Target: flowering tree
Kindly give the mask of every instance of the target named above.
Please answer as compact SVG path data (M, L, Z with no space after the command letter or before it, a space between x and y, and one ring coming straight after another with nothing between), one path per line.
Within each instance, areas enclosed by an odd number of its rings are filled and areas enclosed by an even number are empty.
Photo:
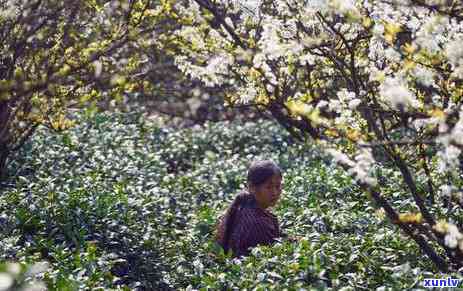
M169 27L169 20L165 18L163 1L138 0L130 1L95 1L91 0L59 1L51 0L17 1L1 0L0 5L0 145L0 177L4 175L5 168L10 155L20 148L40 123L56 130L64 129L72 125L66 114L68 109L74 107L96 108L96 101L109 97L114 100L119 101L135 91L140 93L153 91L153 86L144 77L155 64L149 62L145 51L156 52L155 34Z
M462 226L461 214L462 196L460 190L462 169L460 155L463 143L463 111L462 104L463 86L463 5L460 1L398 0L345 0L309 1L289 0L267 1L230 1L190 0L172 3L169 14L183 26L168 38L178 44L177 66L186 74L211 86L220 86L226 93L226 103L232 105L251 104L270 114L298 139L305 140L310 136L347 171L354 176L358 184L384 212L387 217L419 245L423 251L441 271L454 270L463 266L463 237L458 228ZM393 205L390 188L403 189L405 205Z
M20 148L34 132L36 127L41 124L56 130L66 129L74 123L66 115L69 108L83 107L95 111L97 102L108 104L121 103L128 106L142 103L159 113L198 120L195 115L206 118L215 113L222 90L218 88L206 88L199 80L192 80L183 75L175 65L172 56L165 52L173 50L176 46L168 42L160 49L166 33L179 25L170 18L165 17L170 11L170 4L166 1L141 0L131 1L98 1L82 0L70 2L45 0L39 1L0 1L0 34L2 41L0 63L0 179L5 176L6 164L12 160L10 156ZM208 94L216 97L203 102Z

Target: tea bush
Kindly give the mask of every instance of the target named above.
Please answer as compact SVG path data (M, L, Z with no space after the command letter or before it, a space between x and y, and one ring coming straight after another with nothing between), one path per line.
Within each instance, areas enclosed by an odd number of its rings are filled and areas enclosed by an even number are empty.
M278 126L268 121L208 123L201 127L173 128L145 120L140 114L105 114L82 118L82 122L73 128L58 134L42 128L23 149L22 156L13 167L16 177L3 185L0 200L0 260L17 262L23 266L46 261L46 268L34 278L42 280L50 290L116 289L161 290L181 289L192 290L262 290L339 289L348 290L367 289L390 290L418 288L423 278L444 275L438 273L413 242L406 240L398 230L385 221L384 214L358 190L353 181L312 145L297 143ZM302 237L298 242L282 241L271 247L263 246L255 248L250 256L239 260L229 258L213 241L214 225L239 189L244 186L247 166L255 158L272 158L284 169L283 194L279 204L273 209L285 233ZM408 205L395 194L401 188L391 184L391 198L396 206Z

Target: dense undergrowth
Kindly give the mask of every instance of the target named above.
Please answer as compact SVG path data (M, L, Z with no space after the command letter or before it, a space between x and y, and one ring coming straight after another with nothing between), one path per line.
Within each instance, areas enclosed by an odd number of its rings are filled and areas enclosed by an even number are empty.
M296 144L280 127L267 121L251 123L218 123L184 129L169 128L145 121L137 115L100 114L67 131L57 134L41 128L23 151L22 156L11 170L17 177L2 185L0 200L0 261L19 262L22 269L21 281L34 276L43 281L50 290L113 289L167 290L171 289L250 290L298 290L302 288L359 290L384 289L396 290L419 288L423 278L439 276L427 258L421 254L414 243L404 238L357 188L351 179L309 144ZM284 169L283 194L279 204L272 210L278 217L283 230L290 234L304 237L297 243L282 242L270 247L256 247L251 256L241 260L231 260L211 241L215 222L236 193L244 184L248 165L254 158L272 158ZM38 262L47 262L41 269L28 275L24 268ZM397 195L391 195L395 205L408 205Z

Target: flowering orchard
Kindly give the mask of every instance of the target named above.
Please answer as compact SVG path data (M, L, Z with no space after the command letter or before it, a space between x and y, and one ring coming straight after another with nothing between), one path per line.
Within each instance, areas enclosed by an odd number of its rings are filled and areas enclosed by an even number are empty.
M98 101L108 97L120 102L141 95L159 101L165 97L199 96L207 85L212 93L224 96L225 104L236 107L252 107L272 117L298 140L314 142L352 176L380 213L405 234L402 245L412 240L440 271L455 271L463 267L463 193L461 152L463 143L463 47L463 3L456 0L328 0L288 1L164 0L104 1L88 0L70 1L36 0L32 1L0 1L0 180L12 153L22 148L40 124L55 130L65 130L73 124L68 118L69 108L86 108L93 112ZM47 212L29 215L29 206L42 210L20 197L30 192L13 192L3 204L12 212L1 231L24 231L25 245L30 233L43 226L46 234L53 233L42 222L52 216ZM57 227L76 248L86 246L89 267L96 261L94 237L80 233L81 222L73 220L80 215L65 215ZM137 213L127 224L141 228L147 218ZM46 258L48 246L57 245L51 234L40 248ZM53 192L39 192L34 195L52 201L59 201ZM174 159L168 161L171 169L184 170L180 160ZM102 167L95 160L95 166L103 178L113 166ZM111 186L108 194L132 195ZM362 200L357 200L364 212L372 209ZM63 139L71 148L80 149L65 135ZM322 248L311 244L309 253L317 254ZM105 217L96 203L97 222ZM139 246L140 258L146 259L144 246ZM78 234L69 233L69 224L79 230ZM146 159L133 166L139 169L146 165ZM177 253L177 247L169 247L167 254ZM333 216L333 223L349 221ZM48 157L39 159L33 164L42 165ZM71 185L80 174L65 180ZM26 204L18 209L15 197ZM15 250L10 245L8 241L1 248ZM164 163L154 172L163 174ZM145 272L133 269L134 274L145 276ZM88 217L93 217L94 211L89 205ZM74 206L73 195L65 195ZM112 273L121 274L127 270L122 268ZM119 227L115 235L125 235ZM157 273L144 281L154 281ZM24 250L19 239L17 250ZM214 219L204 210L208 221ZM50 176L67 177L53 172ZM133 235L133 241L144 241ZM63 213L67 213L68 206L63 206ZM346 194L336 192L336 198ZM146 231L139 228L137 235ZM371 244L365 235L365 244Z
M74 123L68 119L68 109L84 107L93 113L101 100L110 101L110 105L122 104L130 98L143 94L152 99L164 96L188 96L172 79L182 81L179 70L173 65L169 65L157 48L156 35L171 27L170 20L165 18L163 8L158 2L146 0L128 1L99 1L87 0L65 1L46 0L22 1L0 1L0 165L0 180L6 176L6 167L12 160L11 156L21 148L40 124L56 130L64 130ZM178 89L174 93L171 88Z
M219 1L197 0L164 3L170 16L178 21L180 27L165 39L177 45L176 64L184 73L213 87L220 86L226 93L226 103L233 106L253 106L268 113L296 137L304 141L310 136L347 171L354 176L358 184L395 225L418 244L421 249L441 271L463 267L463 241L461 211L463 206L461 153L463 142L463 5L461 1L416 0L312 1ZM394 195L383 190L392 183L403 187L410 199L405 211L390 202L389 196ZM394 173L387 179L383 174L386 170Z

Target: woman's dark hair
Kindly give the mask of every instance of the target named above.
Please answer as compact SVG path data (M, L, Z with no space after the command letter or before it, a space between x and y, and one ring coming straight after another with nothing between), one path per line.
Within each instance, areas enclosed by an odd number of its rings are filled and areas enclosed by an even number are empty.
M273 161L269 160L259 160L261 161L256 161L251 164L249 168L247 178L248 186L258 186L262 184L274 175L282 176L281 170Z
M220 220L218 224L216 235L216 240L223 248L226 253L229 249L229 240L231 235L234 222L237 211L240 207L254 199L254 195L249 193L248 191L241 191L235 198ZM248 188L251 186L259 186L266 182L270 178L275 175L282 176L282 171L272 160L259 160L251 163L251 164L248 170L247 179Z

